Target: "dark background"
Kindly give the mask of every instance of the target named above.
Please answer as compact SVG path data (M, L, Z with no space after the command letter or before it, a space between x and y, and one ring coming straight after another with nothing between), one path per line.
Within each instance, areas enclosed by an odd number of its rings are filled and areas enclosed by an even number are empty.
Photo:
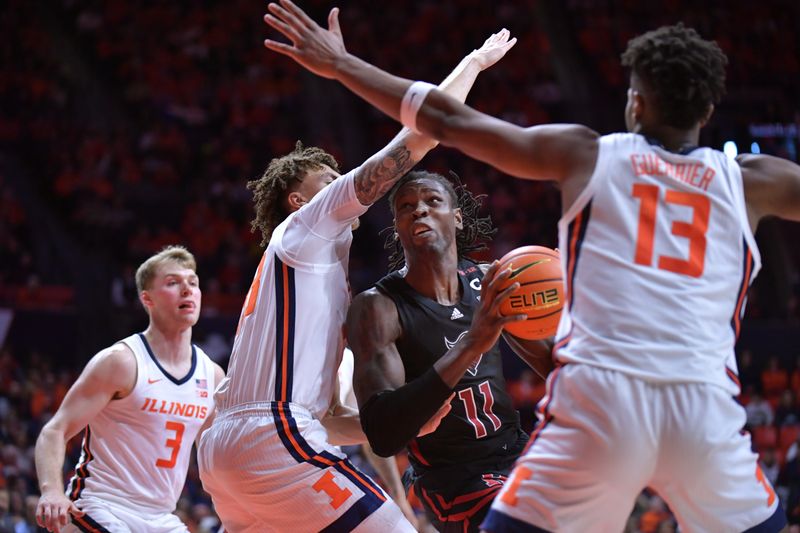
M12 501L36 493L29 455L36 434L89 357L114 341L146 326L146 316L137 302L132 273L141 261L167 244L183 243L197 256L204 308L194 338L224 365L242 302L261 253L260 235L251 233L252 206L246 182L259 176L271 158L287 153L298 139L333 152L345 172L385 145L400 127L334 83L311 75L287 58L263 49L262 40L272 34L262 20L267 3L250 1L9 0L0 14L0 306L0 439L4 447L0 484L11 487ZM702 144L721 149L726 141L736 142L739 152L761 151L797 161L800 120L800 3L790 0L688 2L679 0L653 2L584 0L499 2L470 1L340 2L342 27L348 50L393 73L433 82L441 81L467 52L480 46L487 36L505 26L520 40L500 63L480 76L467 102L481 110L520 124L579 121L605 133L621 130L627 80L618 60L628 40L640 32L680 21L717 40L730 59L727 95L702 135ZM800 224L765 220L756 233L765 266L751 293L739 349L751 349L755 377L772 355L789 374L800 354L800 245ZM479 257L488 260L526 243L554 247L561 202L552 185L515 180L449 149L437 148L419 166L439 172L456 171L473 192L486 194L485 209L500 230L490 250ZM352 249L351 280L355 291L366 289L387 270L381 230L392 222L383 201L364 216ZM300 2L317 21L324 21L333 2ZM523 367L512 357L506 358L507 373L513 382Z

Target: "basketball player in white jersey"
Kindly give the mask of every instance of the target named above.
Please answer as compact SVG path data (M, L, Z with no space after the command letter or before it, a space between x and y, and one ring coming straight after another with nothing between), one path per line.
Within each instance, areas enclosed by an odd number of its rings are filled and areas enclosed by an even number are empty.
M540 404L542 422L482 526L489 531L571 531L613 532L622 530L641 489L651 486L668 502L683 531L778 531L787 523L784 512L750 449L750 436L741 432L746 415L733 398L739 391L734 350L748 288L761 264L753 233L760 219L772 215L800 222L800 166L768 155L747 155L733 161L714 149L698 147L699 135L724 91L726 57L718 46L681 25L661 28L631 40L622 59L631 72L625 118L629 133L603 136L581 125L548 125L524 128L478 112L425 84L395 77L347 53L339 30L337 9L331 12L328 31L321 29L289 0L269 5L268 23L293 43L264 42L267 47L291 57L311 71L340 82L389 115L508 174L525 179L558 181L564 208L559 230L568 302L559 327L554 355L560 366L549 378L547 395Z
M256 217L253 226L261 231L266 248L243 307L226 378L215 392L219 413L208 431L203 434L198 448L201 477L227 532L352 531L414 531L399 509L376 483L354 468L341 451L330 444L366 442L355 410L340 406L332 410L337 372L344 348L343 327L350 296L347 274L352 227L363 213L438 143L404 129L383 149L354 170L340 176L335 158L317 148L304 148L299 144L291 154L272 160L263 177L250 183L255 199ZM514 43L505 29L487 39L482 48L467 55L439 88L463 102L479 72L497 62Z
M151 319L145 332L132 335L99 352L91 359L55 414L42 430L35 447L35 459L41 494L36 514L39 525L53 531L159 533L188 532L187 527L172 513L184 486L194 439L211 419L213 410L213 390L224 376L223 370L198 347L191 343L192 328L199 318L201 298L194 256L181 246L170 246L145 261L135 273L140 300ZM66 442L85 427L81 456L65 494L62 473Z

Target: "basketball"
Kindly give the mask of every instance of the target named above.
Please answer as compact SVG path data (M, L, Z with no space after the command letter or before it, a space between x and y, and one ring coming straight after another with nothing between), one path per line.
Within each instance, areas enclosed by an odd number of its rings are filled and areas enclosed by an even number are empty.
M516 282L520 282L520 288L501 304L500 310L502 315L520 314L524 313L528 316L527 320L507 324L503 327L507 332L522 339L531 340L543 339L555 335L564 301L564 291L559 252L542 246L525 246L514 249L501 258L499 267L501 271L507 268L512 268L512 274L501 287L504 288Z

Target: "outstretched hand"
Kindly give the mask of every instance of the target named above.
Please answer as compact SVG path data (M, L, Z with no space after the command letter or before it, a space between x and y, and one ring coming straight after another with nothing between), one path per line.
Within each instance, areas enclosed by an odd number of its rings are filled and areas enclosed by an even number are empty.
M470 54L477 62L481 70L485 70L493 65L503 57L509 49L513 47L517 41L516 37L509 40L510 34L509 30L503 28L502 30L491 35L484 43L481 48L475 50Z
M322 77L334 78L336 62L347 54L338 20L339 8L334 8L329 12L327 30L322 28L290 0L279 0L279 3L272 2L268 6L269 13L264 16L264 21L291 41L291 45L267 39L263 44L269 49L290 57L310 71Z

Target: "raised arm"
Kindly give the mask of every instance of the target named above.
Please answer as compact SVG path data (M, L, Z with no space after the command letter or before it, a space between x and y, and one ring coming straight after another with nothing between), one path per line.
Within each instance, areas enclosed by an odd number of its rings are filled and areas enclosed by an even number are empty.
M748 154L737 157L737 162L741 166L745 197L751 228L755 230L760 219L766 216L775 216L794 221L800 221L800 166L788 160L767 155L754 155Z
M137 370L133 353L126 346L118 344L104 350L95 355L66 395L58 410L42 429L35 446L35 463L41 494L36 513L37 523L51 531L58 531L69 523L69 514L81 516L82 512L65 496L62 472L67 441L85 427L113 398L126 396L135 384Z
M404 127L400 132L383 150L372 157L359 168L355 177L355 188L360 202L364 205L369 205L384 195L400 177L404 175L432 149L439 143L433 138L416 133ZM479 73L497 62L516 43L516 39L509 40L510 33L504 29L488 38L480 49L470 52L442 82L438 87L441 91L459 102L464 102ZM337 37L344 50L337 19L334 31L328 32Z
M426 94L417 95L424 101L416 114L415 129L513 176L529 179L565 181L566 177L582 183L590 176L597 156L597 134L586 127L574 125L553 125L524 128L478 112L439 90L433 90ZM265 17L266 22L292 41L292 45L266 40L265 47L290 57L312 72L324 77L335 79L371 104L396 120L401 120L401 104L413 81L394 76L348 53L339 37L338 7L333 9L328 18L329 30L323 30L290 0L280 0L280 4L269 3L270 14Z

